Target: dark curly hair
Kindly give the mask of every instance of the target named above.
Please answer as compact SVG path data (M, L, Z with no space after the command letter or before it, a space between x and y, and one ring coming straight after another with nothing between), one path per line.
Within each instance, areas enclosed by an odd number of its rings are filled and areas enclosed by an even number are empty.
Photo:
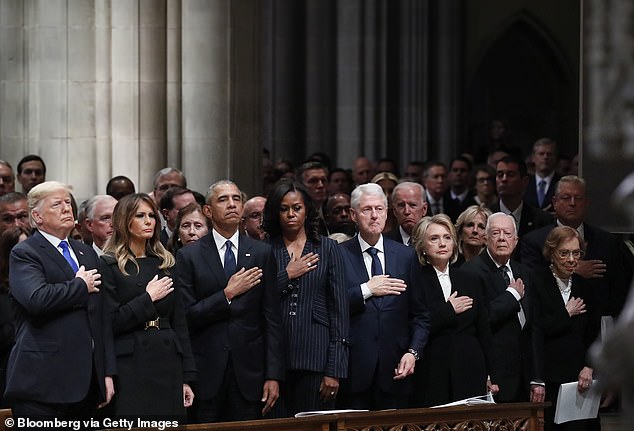
M297 182L289 181L280 181L272 191L268 195L264 210L263 219L263 228L268 234L270 238L278 238L282 236L282 230L280 222L280 211L281 203L285 195L290 192L296 192L300 193L303 199L306 210L306 217L304 225L307 239L313 242L319 242L318 223L318 214L313 202L304 186Z

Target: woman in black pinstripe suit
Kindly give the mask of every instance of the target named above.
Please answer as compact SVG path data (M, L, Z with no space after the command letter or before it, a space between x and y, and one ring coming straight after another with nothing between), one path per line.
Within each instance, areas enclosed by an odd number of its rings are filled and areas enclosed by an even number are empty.
M264 227L269 236L278 267L278 282L286 340L286 379L281 389L281 401L287 415L293 415L298 412L333 408L339 387L339 379L347 377L349 312L347 293L345 288L342 258L337 243L317 233L317 213L307 191L299 183L281 182L269 195L264 212Z

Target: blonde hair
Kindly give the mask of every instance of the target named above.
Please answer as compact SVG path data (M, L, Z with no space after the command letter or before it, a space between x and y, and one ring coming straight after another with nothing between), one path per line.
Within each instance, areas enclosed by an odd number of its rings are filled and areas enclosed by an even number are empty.
M126 264L130 261L134 263L138 272L139 266L129 246L131 238L130 231L130 225L139 207L142 202L148 204L155 215L156 219L153 236L146 243L146 254L156 256L162 261L158 269L168 269L175 265L175 260L172 254L164 247L160 241L161 224L159 220L159 213L155 203L148 195L144 193L133 194L122 197L118 202L113 211L113 234L107 241L104 247L104 252L111 255L116 259L119 270L125 275L129 275L125 269Z
M458 246L456 238L456 230L450 218L445 214L441 213L430 217L430 216L423 217L415 226L412 231L412 243L417 253L419 261L422 265L426 265L429 263L427 260L424 248L424 243L428 228L433 224L439 225L445 227L449 232L452 238L453 247L453 251L449 261L451 263L455 263L458 256Z
M456 222L456 233L458 244L459 253L463 253L462 246L463 242L462 237L462 232L464 228L465 224L474 219L479 215L483 215L485 222L485 228L488 217L492 215L492 212L483 204L481 205L472 205L466 208L459 216ZM483 249L486 245L486 243L482 245Z
M71 196L72 190L70 186L57 181L46 181L35 186L28 192L27 201L30 223L33 228L37 228L37 225L31 213L35 210L39 212L42 203L44 199L54 192L62 190L68 193L69 197Z

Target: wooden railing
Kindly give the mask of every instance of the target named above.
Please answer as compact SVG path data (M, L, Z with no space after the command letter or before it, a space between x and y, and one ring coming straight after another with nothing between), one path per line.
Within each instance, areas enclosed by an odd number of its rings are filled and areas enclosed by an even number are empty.
M179 427L180 430L197 431L241 431L245 430L258 431L467 431L544 431L543 409L550 404L512 403L510 404L495 404L472 406L460 406L432 409L410 409L333 414L298 418L271 419L190 425ZM10 410L0 410L0 431L6 430L4 419L10 417Z

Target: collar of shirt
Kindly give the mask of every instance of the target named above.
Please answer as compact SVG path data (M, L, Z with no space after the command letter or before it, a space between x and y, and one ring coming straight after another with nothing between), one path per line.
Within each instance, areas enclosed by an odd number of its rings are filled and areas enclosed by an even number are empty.
M577 231L580 235L582 240L584 239L584 234L585 232L584 225L582 222L576 229ZM557 219L557 221L556 222L558 227L566 226Z
M523 206L523 200L521 201L519 205L516 209L515 211L512 211L505 206L502 200L500 200L499 203L500 207L500 211L508 215L512 215L515 220L517 229L519 232L519 228Z
M405 232L401 226L399 226L399 232L402 238L403 242L403 244L408 245L411 237L406 231Z
M77 264L79 262L77 257L72 247L68 238L60 239L53 235L43 231L39 229L39 231L46 240L54 246L59 253L63 255L63 252L59 246L62 241L67 241L69 245L69 250L72 257ZM77 265L80 266L82 265Z
M457 199L458 200L461 202L463 202L466 198L468 194L469 190L467 188L463 193L459 194L454 193L454 192L452 189L450 192L451 198L455 200Z
M93 242L92 247L95 252L96 252L98 256L100 256L104 254L103 250L101 249Z
M546 185L545 189L548 190L549 186L551 183L555 173L555 171L554 170L551 174L545 177L541 177L539 174L535 173L535 175L536 185L538 189L540 181L544 180L546 184Z
M436 268L434 267L435 272L438 278L445 277L449 277L449 265L446 266L448 267L444 270L446 271L440 271Z
M451 284L451 280L449 276L449 265L448 265L444 272L439 270L434 267L434 269L441 287L443 294L444 299L446 302L451 294L452 285Z
M436 200L432 197L428 191L426 191L426 195L428 206L432 206L437 203L440 204L442 203L442 197L438 200Z
M382 237L382 234L376 244L372 245L368 244L362 237L361 235L357 235L358 240L362 251L363 252L365 253L368 248L373 247L377 249L380 253L384 253L383 235Z
M508 260L505 264L501 265L498 264L493 258L490 252L487 247L486 251L493 262L496 266L497 270L499 271L502 266L506 266L509 270L508 272L509 276L511 279L512 280L514 279L513 274L510 263L510 260Z
M239 243L238 245L239 233L237 230L230 238L226 238L218 233L215 229L212 229L213 238L217 249L224 266L224 247L227 240L231 240L234 254L238 255L234 252L238 249Z

